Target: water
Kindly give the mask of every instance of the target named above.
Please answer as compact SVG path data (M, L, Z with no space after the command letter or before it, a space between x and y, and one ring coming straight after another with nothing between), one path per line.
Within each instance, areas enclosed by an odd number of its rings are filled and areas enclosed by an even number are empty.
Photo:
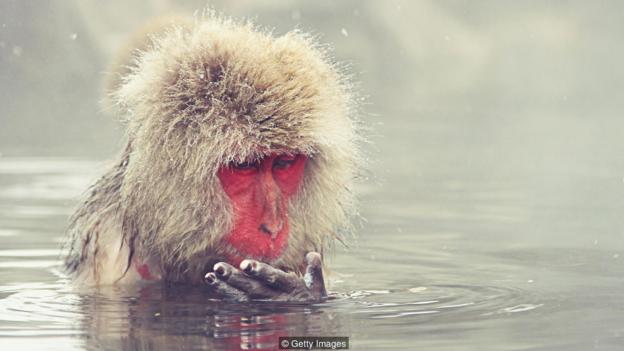
M601 185L594 202L559 202L555 205L547 192L527 194L526 179L458 178L452 165L435 170L435 177L414 175L414 182L404 182L406 188L393 190L384 182L371 182L361 187L365 221L358 236L348 249L339 249L330 260L330 300L318 305L226 304L209 300L203 290L184 286L164 287L157 284L131 288L76 289L60 270L59 250L66 221L79 195L104 165L100 161L71 158L4 157L0 159L0 342L2 349L134 349L276 349L278 336L349 336L352 349L519 350L616 350L624 346L623 246L604 228L590 232L581 213L594 213L596 205L602 208L600 216L605 223L612 205L606 200L614 198L603 178L595 174L569 175L586 184ZM552 241L552 235L561 237L562 241Z

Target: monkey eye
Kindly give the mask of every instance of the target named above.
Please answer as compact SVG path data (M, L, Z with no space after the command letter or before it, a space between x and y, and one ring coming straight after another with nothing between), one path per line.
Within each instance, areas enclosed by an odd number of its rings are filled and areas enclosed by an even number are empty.
M247 162L237 163L232 163L231 167L235 170L240 170L242 171L247 170L258 169L259 165L258 162L253 162L245 161Z
M278 157L274 160L273 167L275 169L284 169L289 167L295 162L297 157L293 155L285 155Z

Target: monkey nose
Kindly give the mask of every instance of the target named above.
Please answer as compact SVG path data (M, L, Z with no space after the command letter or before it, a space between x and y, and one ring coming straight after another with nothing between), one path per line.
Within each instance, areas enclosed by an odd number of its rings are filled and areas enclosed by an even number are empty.
M281 222L280 222L273 225L265 224L267 223L262 223L259 228L260 231L266 234L270 235L272 240L275 240L277 235L281 230L282 226Z

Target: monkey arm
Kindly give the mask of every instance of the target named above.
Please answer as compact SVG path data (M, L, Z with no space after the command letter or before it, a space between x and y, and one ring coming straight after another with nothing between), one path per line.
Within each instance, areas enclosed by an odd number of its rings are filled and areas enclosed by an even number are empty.
M244 260L240 265L240 270L224 262L217 263L214 267L214 272L206 273L205 280L208 286L226 299L236 301L265 300L291 302L316 302L323 301L327 297L322 270L322 262L320 254L311 252L306 255L307 269L303 278L292 272L288 273L264 263L253 260Z

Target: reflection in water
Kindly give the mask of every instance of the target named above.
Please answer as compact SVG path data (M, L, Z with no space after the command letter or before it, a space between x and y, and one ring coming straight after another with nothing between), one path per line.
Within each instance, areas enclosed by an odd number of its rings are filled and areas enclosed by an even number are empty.
M134 295L98 296L83 303L84 314L94 318L87 327L88 333L87 344L91 346L138 350L168 350L185 348L210 349L276 349L279 336L310 335L331 335L340 330L339 321L334 314L318 307L277 305L268 303L244 304L231 304L209 300L204 290L188 287L162 287L158 285L141 287Z

